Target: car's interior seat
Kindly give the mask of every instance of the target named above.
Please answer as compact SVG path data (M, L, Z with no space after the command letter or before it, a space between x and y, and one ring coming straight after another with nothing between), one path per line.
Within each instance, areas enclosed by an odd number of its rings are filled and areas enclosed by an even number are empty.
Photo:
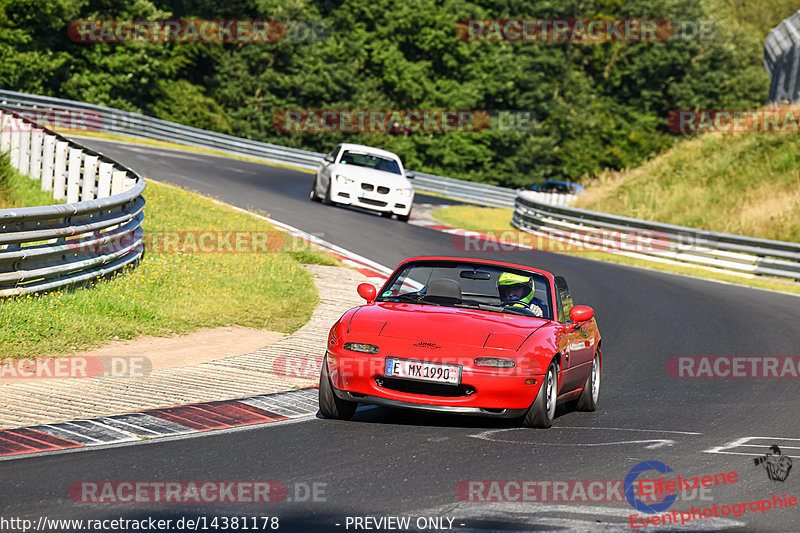
M425 294L425 300L434 303L449 305L461 303L462 299L461 288L457 281L450 279L442 278L431 281L428 285Z

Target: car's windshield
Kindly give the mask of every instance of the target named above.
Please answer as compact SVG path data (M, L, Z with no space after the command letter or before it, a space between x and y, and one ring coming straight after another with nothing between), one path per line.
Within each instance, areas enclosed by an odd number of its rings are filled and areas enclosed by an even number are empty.
M532 316L540 316L535 307L541 310L543 319L554 319L550 303L549 284L544 276L522 270L474 263L440 262L427 262L409 263L390 278L377 300L387 302L405 302L445 306L473 308L493 312L504 312Z
M339 164L351 165L369 168L400 175L401 173L400 167L395 160L359 151L351 150L346 150L342 155Z

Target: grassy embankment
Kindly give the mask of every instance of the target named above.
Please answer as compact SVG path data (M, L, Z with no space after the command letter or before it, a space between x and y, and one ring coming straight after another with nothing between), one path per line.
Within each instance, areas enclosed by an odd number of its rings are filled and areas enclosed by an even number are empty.
M714 133L685 140L670 150L637 168L621 172L610 172L587 184L587 193L575 207L692 227L777 240L800 242L800 140L788 133L742 134L718 134ZM435 211L433 216L446 224L476 231L507 232L506 237L530 244L537 242L532 236L520 233L509 224L513 210L459 206ZM576 255L618 263L645 267L776 290L800 293L800 286L765 278L750 279L701 269L628 258L620 254L571 250ZM558 252L561 248L560 244L544 240L537 243L542 249Z
M173 253L148 252L139 266L113 278L93 283L88 287L45 294L0 299L0 353L5 357L28 357L63 354L100 345L112 339L129 339L144 335L166 335L189 332L197 328L238 325L290 333L306 322L318 301L318 294L310 275L300 263L336 264L332 257L297 244L281 233L286 245L282 250L268 253ZM196 230L274 232L274 227L261 218L228 208L202 196L173 187L150 182L145 192L146 202L145 236ZM6 165L0 168L0 205L7 207L53 203L52 199L35 194L26 188L34 182L13 172Z

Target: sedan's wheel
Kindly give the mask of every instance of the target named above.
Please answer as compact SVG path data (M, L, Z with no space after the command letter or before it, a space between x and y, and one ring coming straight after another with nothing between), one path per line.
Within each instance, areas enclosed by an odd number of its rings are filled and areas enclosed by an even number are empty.
M334 201L332 199L332 193L331 189L332 189L331 183L329 183L326 192L323 202L327 205L334 205Z
M346 420L351 419L357 409L358 403L343 400L337 397L334 392L327 369L327 356L323 361L320 379L319 394L319 407L320 411L325 418Z
M601 367L601 352L598 346L597 352L594 357L590 374L587 379L581 395L576 405L576 409L580 411L594 411L596 410L600 387Z
M380 212L381 216L385 218L391 218L393 213L390 211L386 212Z
M411 211L408 211L410 212L406 215L397 215L397 219L400 221L404 222L408 222L408 221L410 217Z
M310 200L316 202L321 202L322 200L323 199L319 197L316 192L317 184L316 177L310 191Z
M523 425L527 427L546 428L551 427L555 414L558 391L558 366L554 360L550 365L536 398L523 419Z

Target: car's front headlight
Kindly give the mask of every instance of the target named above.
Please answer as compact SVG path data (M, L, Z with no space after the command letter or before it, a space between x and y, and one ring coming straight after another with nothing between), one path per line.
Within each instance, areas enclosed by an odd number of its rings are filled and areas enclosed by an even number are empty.
M343 175L337 175L339 174L335 175L335 178L338 183L345 184L349 184L354 182L354 179L348 177Z
M413 189L411 188L396 188L395 190L401 197L406 198L410 198L413 193Z
M507 359L490 357L479 357L473 360L476 366L488 367L505 368L511 368L515 367L515 362L511 360Z
M364 343L358 343L348 342L343 345L344 349L358 352L375 354L379 352L379 347L375 345Z

